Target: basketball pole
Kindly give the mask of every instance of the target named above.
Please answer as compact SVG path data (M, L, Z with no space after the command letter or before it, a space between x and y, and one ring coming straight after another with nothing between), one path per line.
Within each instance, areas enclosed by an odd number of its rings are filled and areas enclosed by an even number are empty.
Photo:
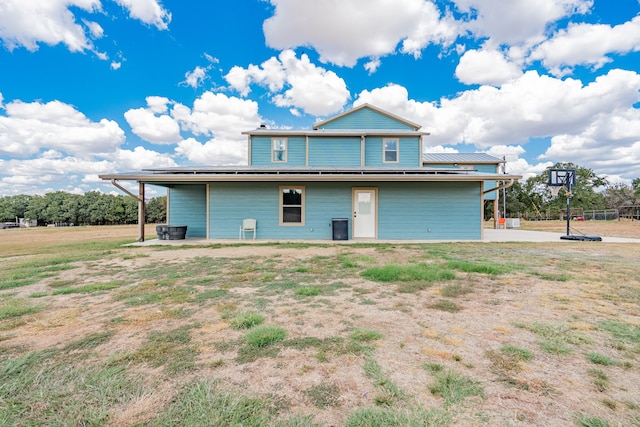
M572 178L570 177L566 177L567 183L568 192L567 197L567 208L566 229L566 235L569 236L570 234L570 203L572 193L571 192L571 186Z

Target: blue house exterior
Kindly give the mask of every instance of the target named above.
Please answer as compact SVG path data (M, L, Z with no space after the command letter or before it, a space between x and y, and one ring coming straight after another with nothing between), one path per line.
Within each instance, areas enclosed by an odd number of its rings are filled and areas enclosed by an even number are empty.
M484 162L461 168L462 161L447 163L430 162L423 157L423 138L429 134L420 130L421 126L368 104L364 104L337 116L318 123L311 130L290 130L259 128L244 132L248 140L248 167L188 167L146 170L136 173L102 175L102 179L138 181L141 185L148 184L166 186L168 196L168 224L188 225L187 237L214 239L236 239L243 219L252 218L257 220L257 238L273 240L331 240L336 222L347 223L347 238L358 240L478 240L482 238L484 201L500 183L516 180L520 176L499 174L496 169L501 160L491 157L491 163Z

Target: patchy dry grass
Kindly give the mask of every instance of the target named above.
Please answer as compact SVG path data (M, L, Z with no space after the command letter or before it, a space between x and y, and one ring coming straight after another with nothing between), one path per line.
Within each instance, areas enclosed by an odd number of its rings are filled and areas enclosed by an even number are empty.
M4 229L0 257L0 425L101 425L110 426L217 425L292 426L597 425L637 425L640 418L640 273L638 245L578 243L320 244L217 244L186 247L122 247L121 242L135 240L135 227L96 230L95 242L87 237L88 230L35 230L20 234Z

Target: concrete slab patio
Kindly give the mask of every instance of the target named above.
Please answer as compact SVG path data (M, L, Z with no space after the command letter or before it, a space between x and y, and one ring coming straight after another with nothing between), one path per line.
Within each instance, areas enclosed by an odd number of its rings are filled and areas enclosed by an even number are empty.
M432 240L418 241L412 240L396 241L378 240L374 241L352 240L339 241L325 240L304 241L294 240L244 240L240 241L236 239L214 239L188 238L183 240L167 240L149 239L144 242L131 244L138 246L165 245L199 245L222 244L235 244L239 243L250 244L262 244L271 242L288 243L294 242L301 243L311 243L326 244L330 243L345 244L353 244L370 242L373 243L393 243L397 244L424 243L440 243L445 242L440 240ZM570 241L559 239L564 233L533 231L514 229L484 229L484 236L481 242L491 243L492 242L553 242L565 244L573 243ZM620 243L640 244L640 239L602 236L602 242L573 242L579 244Z

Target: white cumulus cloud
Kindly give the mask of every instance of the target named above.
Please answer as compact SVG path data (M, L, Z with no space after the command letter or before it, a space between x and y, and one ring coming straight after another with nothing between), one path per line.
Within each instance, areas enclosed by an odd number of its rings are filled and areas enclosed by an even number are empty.
M191 132L195 135L213 136L217 139L232 141L246 141L246 137L240 133L244 130L254 129L264 122L258 114L258 102L228 96L224 94L207 91L194 101L193 108L177 103L171 111L172 117L178 121L183 130Z
M189 138L179 143L175 150L177 154L186 158L193 164L214 166L215 165L245 165L247 162L247 147L246 140L241 142L237 141L214 139L201 143L193 138Z
M624 54L640 50L640 15L635 17L630 21L614 26L603 24L570 24L567 29L560 30L550 39L537 46L530 56L529 60L540 60L545 67L557 75L562 75L576 65L584 65L598 68L612 60L608 55L613 53Z
M32 52L38 49L38 43L42 42L51 45L62 43L72 52L79 52L92 49L92 45L87 37L86 30L76 20L75 16L69 8L76 7L90 12L100 9L101 5L100 0L49 0L45 1L33 0L1 0L0 5L0 38L10 51L18 47L24 47Z
M102 119L98 122L91 121L87 117L72 106L56 100L45 103L37 102L27 103L17 100L5 104L5 115L0 115L0 126L3 130L0 134L0 154L26 158L43 150L52 149L82 158L109 155L124 141L124 132L115 121Z
M538 139L551 138L551 146L540 159L543 163L568 161L600 170L604 173L617 174L622 168L626 180L640 175L640 110L636 107L640 99L640 74L623 70L612 70L586 85L575 79L560 79L530 71L498 88L489 86L463 92L451 99L445 98L436 103L415 101L409 98L407 90L398 84L361 92L354 104L371 103L420 124L432 134L424 139L426 150L433 146L471 144L476 150L485 151L497 146L528 146ZM525 165L519 162L518 172L522 173L540 165Z
M63 44L72 52L94 52L99 59L104 60L108 59L108 54L98 51L90 39L101 39L104 35L104 28L97 22L86 19L77 20L74 7L89 13L102 13L102 0L1 0L0 5L0 39L9 50L23 47L30 51L37 51L41 42L51 46ZM160 4L159 0L114 0L128 11L131 17L148 25L152 25L161 30L167 29L172 15Z
M167 30L172 16L167 10L163 8L159 0L114 0L120 5L128 10L131 17L139 20L146 24L154 26L161 30Z
M353 66L361 57L379 57L394 53L399 43L411 35L418 44L424 44L428 40L440 37L440 31L431 27L432 23L437 21L438 11L432 3L421 0L321 0L313 2L307 2L296 0L270 0L275 9L274 15L264 22L263 28L267 43L271 47L282 50L303 46L311 46L319 52L322 61L342 66ZM416 47L407 45L404 49L413 52Z
M133 133L145 140L157 144L170 144L175 143L181 140L180 129L178 122L170 116L162 113L167 112L169 99L161 97L147 97L148 108L131 109L124 113L125 118L131 127Z
M231 87L239 92L244 96L248 94L252 83L268 88L273 95L272 99L275 104L282 107L292 107L313 115L327 115L339 111L350 97L349 92L343 79L334 73L311 63L307 55L303 53L299 59L293 50L284 50L277 58L273 57L261 64L261 66L251 65L245 69L237 66L232 68L225 78Z
M461 58L455 72L457 79L466 84L485 84L497 86L522 75L520 67L507 59L501 52L494 50L468 50Z

